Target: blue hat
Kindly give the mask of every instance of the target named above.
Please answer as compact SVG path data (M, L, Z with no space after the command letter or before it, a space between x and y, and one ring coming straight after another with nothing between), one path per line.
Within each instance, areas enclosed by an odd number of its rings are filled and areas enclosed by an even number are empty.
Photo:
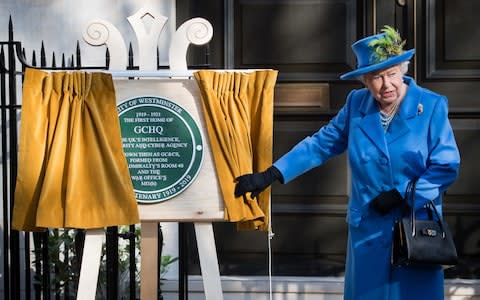
M357 69L339 76L342 80L354 78L361 75L393 66L400 63L411 59L415 52L415 48L404 52L402 48L405 42L401 42L399 34L393 28L386 26L382 33L366 37L356 42L352 45L352 49L357 58ZM397 52L392 53L385 48L381 48L383 46L378 46L378 40L387 41L396 47ZM379 56L378 52L382 52L383 54ZM380 51L378 51L377 47L380 47ZM394 34L394 36L388 35L390 34Z

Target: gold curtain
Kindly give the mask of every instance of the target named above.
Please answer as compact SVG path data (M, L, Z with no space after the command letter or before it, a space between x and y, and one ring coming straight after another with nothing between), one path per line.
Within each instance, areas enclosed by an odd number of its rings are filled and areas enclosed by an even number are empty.
M32 231L48 228L98 228L139 222L138 208L122 146L114 87L111 75L103 73L69 72L49 72L33 69L27 69L24 77L19 147L19 157L12 222L12 228L19 230Z
M225 205L225 220L237 223L238 230L268 230L270 202L270 188L263 192L256 199L251 197L249 192L245 198L234 196L235 178L241 175L266 170L272 163L273 133L273 93L278 71L272 70L263 70L246 73L202 70L194 73L202 94L202 105L217 173Z

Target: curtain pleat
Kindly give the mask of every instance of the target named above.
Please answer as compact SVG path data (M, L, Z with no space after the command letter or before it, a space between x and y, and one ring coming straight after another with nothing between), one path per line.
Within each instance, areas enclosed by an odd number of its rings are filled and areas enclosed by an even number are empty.
M270 202L270 188L256 198L252 198L249 193L244 197L234 197L235 178L244 174L262 171L272 165L273 132L273 93L278 71L272 70L264 70L245 73L241 72L222 72L206 70L201 70L194 73L202 94L202 106L219 182L225 206L225 220L237 223L238 230L268 230Z
M45 228L99 228L109 226L133 224L139 222L138 208L122 146L114 87L111 75L103 73L69 72L54 72L50 73L34 69L27 69L24 78L19 147L19 157L12 222L12 228L27 231L41 230Z

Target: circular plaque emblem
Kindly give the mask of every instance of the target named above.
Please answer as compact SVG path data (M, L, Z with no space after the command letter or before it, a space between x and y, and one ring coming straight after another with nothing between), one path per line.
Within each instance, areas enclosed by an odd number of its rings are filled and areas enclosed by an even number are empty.
M201 134L195 122L187 111L177 104L166 99L154 96L142 96L128 99L117 105L120 121L123 146L127 161L137 201L141 203L156 203L172 198L186 189L193 181L199 171L203 157L203 146Z

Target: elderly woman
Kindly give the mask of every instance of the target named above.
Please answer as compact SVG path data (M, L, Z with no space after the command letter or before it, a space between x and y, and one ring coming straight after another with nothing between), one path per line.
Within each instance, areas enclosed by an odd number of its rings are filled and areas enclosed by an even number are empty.
M445 97L417 85L413 79L405 75L415 50L403 51L404 43L395 29L386 26L381 33L361 39L352 45L358 64L357 69L343 75L341 79L357 78L367 87L352 91L348 96L345 104L334 118L317 132L301 141L264 172L239 176L235 192L237 196L250 192L254 197L276 180L287 183L307 171L324 163L333 156L347 151L352 176L347 215L347 221L349 226L345 276L344 299L384 300L389 299L419 300L444 298L444 277L443 268L410 266L398 267L391 264L392 229L395 221L400 218L403 199L408 182L417 178L415 210L418 218L427 218L425 204L432 199L441 213L442 195L457 177L460 161L459 153L448 117L448 105Z

